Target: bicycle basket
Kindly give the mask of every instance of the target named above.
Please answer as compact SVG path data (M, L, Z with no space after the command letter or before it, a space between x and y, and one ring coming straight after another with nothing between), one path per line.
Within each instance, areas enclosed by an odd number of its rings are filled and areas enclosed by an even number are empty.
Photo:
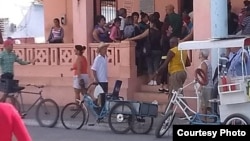
M4 79L0 79L0 91L5 93L9 93L13 92L15 87L18 87L19 80Z

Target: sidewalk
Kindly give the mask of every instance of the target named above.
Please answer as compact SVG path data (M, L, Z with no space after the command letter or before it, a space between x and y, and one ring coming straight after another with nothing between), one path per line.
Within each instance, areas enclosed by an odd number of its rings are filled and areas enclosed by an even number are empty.
M98 131L111 131L111 130L107 121L107 119L104 119L105 122L97 123L96 124L95 120L94 116L90 114L90 115L88 123L86 126L85 124L81 129L83 130ZM36 107L33 107L33 109L31 109L25 118L23 118L25 125L30 126L39 126L39 125L35 118L35 111ZM152 129L150 133L148 134L154 134L157 124L161 118L162 117L159 113L158 116L159 117L154 118L154 121ZM64 127L61 122L60 118L60 114L59 117L57 124L54 128L64 128ZM185 124L185 121L182 121L176 118L174 122L174 124ZM172 129L170 129L167 133L167 135L172 135ZM92 124L95 123L95 125L93 126L88 125L89 124ZM60 113L62 109L62 107L61 106L60 109ZM27 105L25 107L27 110Z

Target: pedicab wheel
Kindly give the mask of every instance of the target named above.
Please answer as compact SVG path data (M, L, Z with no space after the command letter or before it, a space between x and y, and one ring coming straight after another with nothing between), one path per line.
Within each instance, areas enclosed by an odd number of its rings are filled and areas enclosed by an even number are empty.
M59 107L55 101L51 99L43 99L38 105L36 111L35 116L36 114L36 119L40 126L45 127L49 127L51 128L55 126L56 125L59 118Z
M171 126L173 122L175 115L173 112L174 111L169 111L166 115L165 114L163 118L162 116L162 118L159 122L159 123L156 128L155 132L155 136L158 138L160 138L165 135L165 134Z
M195 70L195 78L198 83L203 86L207 85L208 83L207 76L203 70L199 68Z
M108 120L109 126L114 133L119 134L124 134L128 132L132 127L134 125L135 119L135 111L133 107L132 107L130 103L123 102L119 102L113 106L110 111Z
M63 107L60 118L61 118L61 121L63 125L66 129L81 129L85 122L85 118L86 118L84 109L78 104L76 103L69 103Z
M131 125L131 131L136 134L148 134L151 130L153 125L154 119L153 117L141 116L136 116L135 121L133 125L132 127Z
M249 125L250 124L250 120L245 116L241 114L235 114L231 115L224 120L223 124L226 125Z

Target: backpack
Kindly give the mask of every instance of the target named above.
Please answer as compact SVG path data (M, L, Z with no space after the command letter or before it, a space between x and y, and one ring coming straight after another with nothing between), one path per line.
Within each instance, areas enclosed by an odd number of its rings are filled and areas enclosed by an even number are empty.
M124 28L124 36L125 40L127 38L133 37L135 32L135 28L134 25L126 25Z

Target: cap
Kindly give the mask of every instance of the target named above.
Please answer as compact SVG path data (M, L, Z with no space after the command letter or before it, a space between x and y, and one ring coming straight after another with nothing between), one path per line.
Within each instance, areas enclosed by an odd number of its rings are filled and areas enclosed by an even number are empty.
M12 39L8 38L8 39L4 41L3 46L6 47L12 46L14 43L14 41Z

